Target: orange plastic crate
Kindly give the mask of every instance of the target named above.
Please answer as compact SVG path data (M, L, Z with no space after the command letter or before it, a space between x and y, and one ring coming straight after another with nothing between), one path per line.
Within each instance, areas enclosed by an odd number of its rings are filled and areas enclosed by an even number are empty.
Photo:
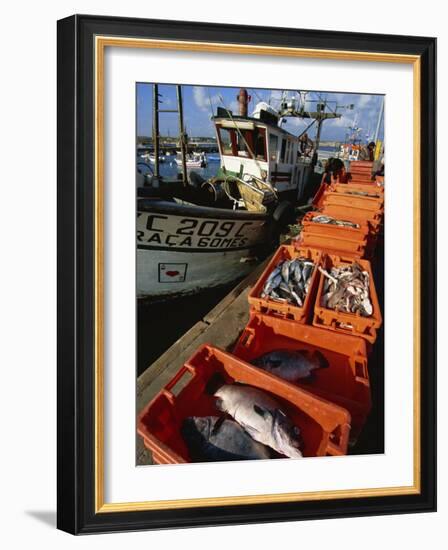
M357 313L348 313L327 308L321 305L322 303L323 289L325 276L321 275L319 281L314 310L313 325L319 327L345 334L350 334L363 337L372 344L376 341L377 329L382 325L382 317L372 273L370 262L366 260L355 260L363 269L369 273L370 283L369 294L373 309L372 315L368 317L364 317ZM348 265L352 262L335 255L326 254L323 262L326 270L330 271L332 267L336 267Z
M316 216L323 215L319 212L308 212L302 220L303 229L297 241L302 245L321 249L328 252L344 254L349 254L354 257L365 257L373 251L372 245L373 241L368 223L359 223L359 228L347 227L331 224L327 224L317 223L313 221Z
M311 319L312 311L312 306L317 285L318 277L318 272L317 265L321 262L322 251L306 247L290 245L282 245L277 250L273 257L264 271L251 290L248 296L248 300L252 309L261 313L266 313L292 319L296 321L304 323ZM315 266L311 278L310 286L302 307L287 303L278 302L269 298L261 298L261 294L266 281L270 274L281 261L300 257L304 257L314 262Z
M206 387L212 376L219 373L227 383L238 382L256 387L267 392L281 404L283 410L300 429L303 442L301 449L304 456L346 455L350 429L350 415L347 410L250 365L230 354L206 344L200 347L171 380L144 409L138 417L137 430L143 439L146 447L152 452L154 462L161 464L170 464L191 462L187 448L180 431L184 419L190 416L223 415L215 406L215 398L206 392ZM186 383L177 394L176 386L182 382Z
M328 190L329 186L326 182L322 182L319 187L314 197L313 196L312 204L317 208L321 207L323 204L324 196L326 191Z
M238 357L250 363L255 359L274 350L299 350L320 351L328 361L329 368L315 370L311 381L299 381L297 384L307 390L345 408L350 412L352 420L351 429L351 439L356 439L364 425L371 408L371 393L368 369L366 342L361 338L338 334L327 330L259 314L253 313L233 352Z
M307 212L300 223L306 231L318 232L324 235L331 237L334 235L347 238L350 240L358 240L362 243L367 237L370 230L368 222L358 223L359 228L348 227L330 224L317 223L313 221L315 217L323 215L321 212ZM345 220L349 222L353 220Z
M383 217L382 213L366 209L337 205L332 205L326 204L321 208L321 213L335 218L348 220L360 224L368 224L371 232L376 233L378 232L382 223Z
M323 202L323 206L344 206L352 208L358 208L381 213L382 214L384 210L384 199L353 195L332 191L325 193Z
M363 193L376 194L380 196L380 198L384 198L384 187L376 185L374 183L367 185L364 183L355 183L351 181L345 184L343 183L335 183L330 186L330 191L345 194L349 194L349 196L357 196L355 195L350 195L350 191L358 191Z
M372 177L373 161L352 161L350 164L349 172L352 178L360 180L371 181Z
M311 230L308 228L304 228L297 240L298 245L301 247L310 247L320 249L324 252L335 254L340 254L355 259L364 257L366 252L367 240L365 239L361 241L349 239L342 236L334 235L331 237L316 230Z

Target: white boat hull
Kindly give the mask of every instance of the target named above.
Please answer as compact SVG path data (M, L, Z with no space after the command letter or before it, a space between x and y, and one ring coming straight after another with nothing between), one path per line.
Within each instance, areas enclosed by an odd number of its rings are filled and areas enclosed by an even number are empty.
M187 168L194 168L192 167L199 168L205 166L205 163L202 161L193 161L187 160L186 163ZM182 166L183 165L182 160L176 159L176 163L178 166Z
M170 203L168 209L156 208L152 211L139 211L137 219L137 295L141 297L166 298L199 292L204 289L228 284L249 273L257 262L261 260L261 251L266 250L266 246L269 241L269 228L267 218L258 214L252 215L245 213L244 217L232 211L178 205ZM200 213L195 216L195 210Z
M222 251L211 253L183 252L176 252L167 250L155 251L149 251L142 249L137 249L137 279L138 283L137 294L139 298L145 297L166 298L197 293L203 290L228 284L250 273L253 269L257 259L255 256L250 256L246 250L228 251Z

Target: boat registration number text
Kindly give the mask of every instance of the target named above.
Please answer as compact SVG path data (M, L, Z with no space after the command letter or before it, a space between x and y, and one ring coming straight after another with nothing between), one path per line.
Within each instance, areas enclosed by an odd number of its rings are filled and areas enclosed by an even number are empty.
M240 248L253 244L255 235L259 235L259 231L254 233L255 226L260 226L263 222L221 220L186 218L156 214L139 213L137 223L137 243L154 246L164 247L197 248Z

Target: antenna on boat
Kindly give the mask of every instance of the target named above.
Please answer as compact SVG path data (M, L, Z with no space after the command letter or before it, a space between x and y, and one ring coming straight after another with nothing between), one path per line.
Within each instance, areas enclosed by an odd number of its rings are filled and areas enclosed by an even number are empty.
M377 143L378 139L379 132L384 113L384 95L382 98L380 112L378 118L377 124L374 137L374 142Z
M159 181L160 177L159 164L159 99L158 85L153 83L153 135L154 161L154 173L153 180Z
M182 177L184 186L188 185L187 171L186 158L186 142L187 140L184 128L183 114L183 110L182 95L181 85L176 85L177 93L178 106L179 118L180 140L180 144L182 159Z

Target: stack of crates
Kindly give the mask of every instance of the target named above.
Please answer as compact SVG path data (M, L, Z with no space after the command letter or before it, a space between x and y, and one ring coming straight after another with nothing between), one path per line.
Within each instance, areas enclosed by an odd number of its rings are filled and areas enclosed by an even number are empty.
M348 183L335 182L328 184L322 182L312 203L319 210L305 214L303 221L303 229L297 241L298 246L313 247L335 255L356 259L364 258L369 259L373 257L378 237L382 227L384 212L384 187L371 180L371 175L372 162L352 162L351 169L351 176ZM327 217L340 222L340 224L320 223L314 220L320 217ZM350 227L342 222L349 222L355 225Z
M305 214L302 233L292 244L280 246L248 295L250 318L233 350L229 353L207 344L200 347L172 379L142 411L138 419L138 431L156 463L179 463L191 461L181 433L182 421L189 416L220 415L213 398L205 389L213 376L218 375L228 383L238 382L262 389L279 401L284 409L302 431L304 456L346 455L349 442L355 443L362 430L372 406L368 361L382 318L370 262L373 257L384 214L384 188L370 181L371 163L352 163L352 176L348 184L335 182L329 185L322 182L313 203L318 210ZM323 306L324 274L334 267L348 266L355 262L369 275L369 291L373 312L369 317L334 310ZM272 299L263 293L267 278L280 263L295 258L305 259L314 263L307 294L301 307L288 302ZM312 377L292 383L252 364L260 356L276 350L318 352L324 357L328 367L315 370ZM325 216L352 222L355 226L315 223L315 216ZM175 391L178 384L187 379L181 390Z

